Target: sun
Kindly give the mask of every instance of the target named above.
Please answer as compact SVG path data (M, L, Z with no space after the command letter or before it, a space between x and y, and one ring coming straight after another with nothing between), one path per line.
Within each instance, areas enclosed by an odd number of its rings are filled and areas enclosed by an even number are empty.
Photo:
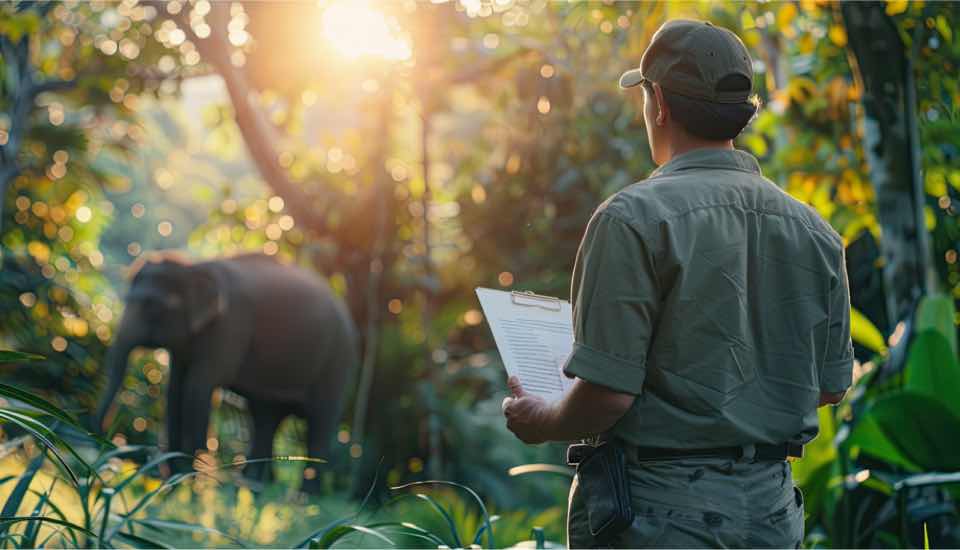
M409 42L402 35L395 21L373 6L370 2L363 0L336 0L327 4L322 14L321 30L324 39L342 56L352 59L363 57L377 57L397 61L409 59L412 53Z

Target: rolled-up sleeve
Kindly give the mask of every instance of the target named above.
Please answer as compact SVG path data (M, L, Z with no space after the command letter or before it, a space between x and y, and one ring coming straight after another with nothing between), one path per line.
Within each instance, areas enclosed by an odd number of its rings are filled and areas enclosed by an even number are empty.
M646 357L657 318L659 301L654 258L641 233L625 221L606 211L601 211L591 219L577 255L571 291L573 306L575 342L573 351L564 367L564 373L617 391L636 395L642 392L646 371Z
M854 356L850 330L850 309L849 286L845 262L845 254L841 251L839 264L836 270L836 276L831 292L829 305L830 309L829 314L828 337L825 356L820 374L820 388L822 392L839 393L848 389L852 382L852 375Z

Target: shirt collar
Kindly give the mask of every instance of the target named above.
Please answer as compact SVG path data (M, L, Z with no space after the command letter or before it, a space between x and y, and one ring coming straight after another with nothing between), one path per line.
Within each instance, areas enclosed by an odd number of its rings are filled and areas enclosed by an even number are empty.
M760 174L761 170L758 162L754 156L744 151L736 149L701 148L689 151L676 156L667 163L658 168L652 173L651 177L666 175L691 168L730 169Z

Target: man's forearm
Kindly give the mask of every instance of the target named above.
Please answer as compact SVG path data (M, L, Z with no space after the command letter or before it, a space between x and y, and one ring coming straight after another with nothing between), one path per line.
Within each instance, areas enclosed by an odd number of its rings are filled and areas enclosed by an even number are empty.
M599 434L611 428L631 407L635 399L634 395L617 392L578 378L571 389L563 399L553 404L548 411L548 417L546 429L550 440L557 441L572 441Z

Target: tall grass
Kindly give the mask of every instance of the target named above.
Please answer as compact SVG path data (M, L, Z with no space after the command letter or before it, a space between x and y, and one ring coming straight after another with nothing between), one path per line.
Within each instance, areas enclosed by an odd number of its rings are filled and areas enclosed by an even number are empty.
M160 480L159 469L176 461L194 461L192 456L133 445L118 446L84 429L74 416L44 399L16 387L0 384L0 394L8 403L0 409L0 424L15 427L26 434L0 449L0 465L11 462L16 451L25 458L14 462L15 475L0 476L0 493L10 490L0 510L0 546L13 548L60 547L112 548L118 546L145 548L195 547L205 541L221 546L254 547L272 544L301 548L329 548L338 544L359 547L496 547L495 524L514 541L530 536L524 547L548 548L543 529L529 527L530 523L560 525L563 509L557 508L532 518L524 510L491 515L482 498L466 485L447 481L424 481L393 487L394 498L373 510L369 503L372 492L357 506L335 496L313 501L278 504L276 491L255 495L246 486L225 486L220 475L256 460L174 474ZM37 356L0 351L0 362L23 362L38 360ZM275 457L271 461L320 461L302 457ZM230 518L227 525L216 523L213 515ZM73 440L84 441L83 447L74 447ZM279 531L288 541L276 540ZM338 519L320 521L324 515ZM139 465L132 459L146 457Z

